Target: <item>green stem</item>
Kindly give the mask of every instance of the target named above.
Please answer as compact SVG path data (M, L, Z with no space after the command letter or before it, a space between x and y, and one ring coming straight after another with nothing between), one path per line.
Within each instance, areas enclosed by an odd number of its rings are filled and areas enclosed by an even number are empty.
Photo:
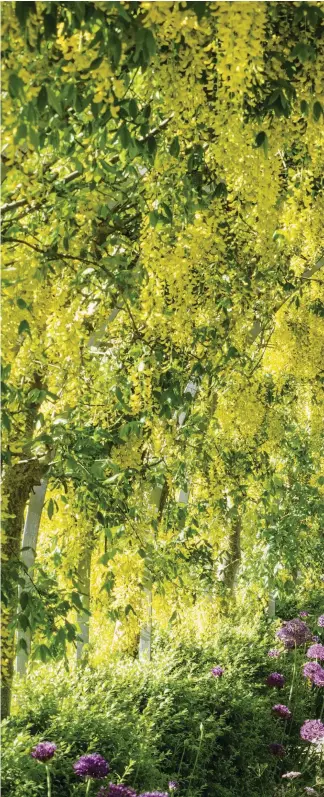
M86 794L85 792L86 797L87 797L88 794L89 796L90 787L91 783L91 779L89 777L87 780L86 790Z
M200 738L198 747L192 772L189 780L188 787L188 793L190 796L191 790L191 785L196 768L198 761L200 753L201 745L202 745L203 733L203 726L201 723L200 730Z
M45 765L46 769L47 781L47 791L48 797L51 797L52 792L51 791L51 782L50 769L48 765Z

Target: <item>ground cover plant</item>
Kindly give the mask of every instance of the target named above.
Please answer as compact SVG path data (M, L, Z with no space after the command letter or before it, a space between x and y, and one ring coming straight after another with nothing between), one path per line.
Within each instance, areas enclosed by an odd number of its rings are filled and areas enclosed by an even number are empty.
M323 4L319 2L42 2L10 2L2 2L2 249L3 343L2 368L2 648L3 794L129 797L157 793L194 797L292 797L321 793L324 577L323 570L323 112Z

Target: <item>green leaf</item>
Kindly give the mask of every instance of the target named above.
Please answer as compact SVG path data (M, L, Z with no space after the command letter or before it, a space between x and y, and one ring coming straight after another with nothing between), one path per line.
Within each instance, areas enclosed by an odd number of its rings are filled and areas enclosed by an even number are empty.
M268 139L266 134L264 131L260 131L256 136L255 141L256 147L259 148L262 146L265 152L267 152Z
M8 86L10 96L14 99L17 97L22 97L24 90L24 84L21 78L15 73L12 73L9 75Z
M178 157L180 153L180 146L178 136L175 136L172 142L171 143L169 151L170 151L171 156L178 158Z
M48 101L50 106L55 110L58 115L61 115L62 111L62 107L59 98L50 87L47 89Z
M113 68L116 69L118 66L121 57L122 49L122 44L120 39L116 33L112 32L109 37L108 44L108 50Z
M9 432L11 431L11 422L9 417L6 412L2 410L1 420L2 422L3 427Z
M47 511L49 519L53 519L52 518L54 514L54 502L52 498L51 498L48 503Z
M119 138L123 149L127 149L132 142L131 136L125 123L123 123L119 129L118 132Z
M22 591L20 594L19 600L21 607L23 611L25 610L28 604L29 600L29 593L26 591Z
M43 85L37 97L37 107L40 113L42 113L45 109L48 103L47 90L45 85Z
M31 127L29 130L29 138L32 145L35 150L38 150L39 146L39 137L38 133L35 129Z
M156 52L156 44L154 36L150 28L145 28L144 31L144 35L143 40L145 49L147 52L149 61L155 54Z
M147 141L147 147L150 155L154 155L157 149L157 144L156 140L154 136L149 136L148 140Z
M28 321L25 319L24 319L20 322L18 330L18 335L24 334L25 333L29 335L31 338L31 333Z
M17 306L21 309L23 309L27 308L27 304L23 298L19 297L16 299Z
M44 663L46 663L50 658L51 660L52 656L50 649L45 644L42 644L38 645L34 652L33 657L33 658L38 659L39 659Z
M128 604L125 608L125 615L127 618L130 612L132 612L136 617L136 613L134 609L131 604Z
M132 98L131 100L130 98L129 104L128 104L130 116L135 120L138 114L138 108L136 100Z
M323 113L323 109L321 103L318 101L316 101L313 106L313 116L315 121L319 121L320 118Z
M227 189L226 184L224 181L220 181L216 186L214 191L214 195L217 199L218 198L222 196L227 196Z
M308 105L307 101L303 100L302 100L300 104L300 108L302 115L307 116L308 114Z

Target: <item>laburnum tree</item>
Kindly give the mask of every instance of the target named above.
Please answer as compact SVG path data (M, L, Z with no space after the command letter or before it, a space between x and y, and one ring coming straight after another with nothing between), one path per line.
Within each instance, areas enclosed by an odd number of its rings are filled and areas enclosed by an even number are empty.
M322 247L323 189L322 4L314 2L224 3L196 2L12 2L3 5L3 109L6 126L3 138L3 417L3 714L9 713L17 635L22 673L31 649L35 657L70 655L70 645L76 645L81 662L89 652L89 613L94 641L99 628L98 649L105 632L134 653L146 637L150 649L152 618L169 619L207 596L216 611L227 610L239 585L243 595L262 595L265 605L283 585L301 578L317 584L321 566L323 491L321 435L323 338Z

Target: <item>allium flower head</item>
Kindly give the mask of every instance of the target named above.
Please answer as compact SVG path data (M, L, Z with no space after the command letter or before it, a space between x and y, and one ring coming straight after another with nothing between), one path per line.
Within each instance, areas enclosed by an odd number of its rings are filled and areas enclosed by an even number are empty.
M280 629L278 630L276 635L284 644L286 648L292 648L301 645L310 640L312 637L310 630L306 624L299 618L296 618L284 623Z
M322 660L324 660L324 645L319 643L320 644L317 644L311 645L306 654L308 658L314 658Z
M302 773L297 771L292 771L286 773L281 776L283 779L287 779L292 780L300 776L301 776Z
M304 677L308 678L313 684L319 687L324 687L324 670L318 662L311 661L306 663L303 668L303 673Z
M318 793L314 788L310 787L304 787L306 788L304 790L306 794L311 795L318 795Z
M87 777L95 779L99 779L103 778L108 774L109 766L106 760L98 753L94 753L81 756L78 761L73 764L73 768L76 774L81 777Z
M309 612L305 611L301 611L299 614L299 615L301 618L305 618L309 616Z
M170 780L168 784L169 791L174 791L178 789L179 787L178 781Z
M45 741L41 742L34 747L31 753L31 756L40 762L44 762L45 763L51 759L54 755L58 747L52 742Z
M220 677L222 676L224 672L224 668L223 668L219 665L213 668L212 667L211 674L216 678Z
M281 651L278 649L270 649L267 655L271 658L277 658L281 655Z
M110 783L108 787L102 786L98 793L96 797L136 797L136 791L130 787L122 784L116 784Z
M324 628L324 615L321 615L318 619L318 626Z
M277 704L272 707L272 711L279 716L285 719L289 719L291 716L291 712L288 707L282 704Z
M317 643L321 642L320 641L320 637L318 635L314 635L313 637L312 635L312 641L316 642Z
M318 719L313 720L306 720L303 724L300 730L300 734L301 738L312 743L320 741L324 738L324 724Z
M271 687L274 687L281 688L284 686L285 680L284 676L278 672L274 672L270 674L269 675L266 680L266 684Z
M285 749L282 744L276 742L269 744L269 749L272 754L273 755L281 758L285 756Z

